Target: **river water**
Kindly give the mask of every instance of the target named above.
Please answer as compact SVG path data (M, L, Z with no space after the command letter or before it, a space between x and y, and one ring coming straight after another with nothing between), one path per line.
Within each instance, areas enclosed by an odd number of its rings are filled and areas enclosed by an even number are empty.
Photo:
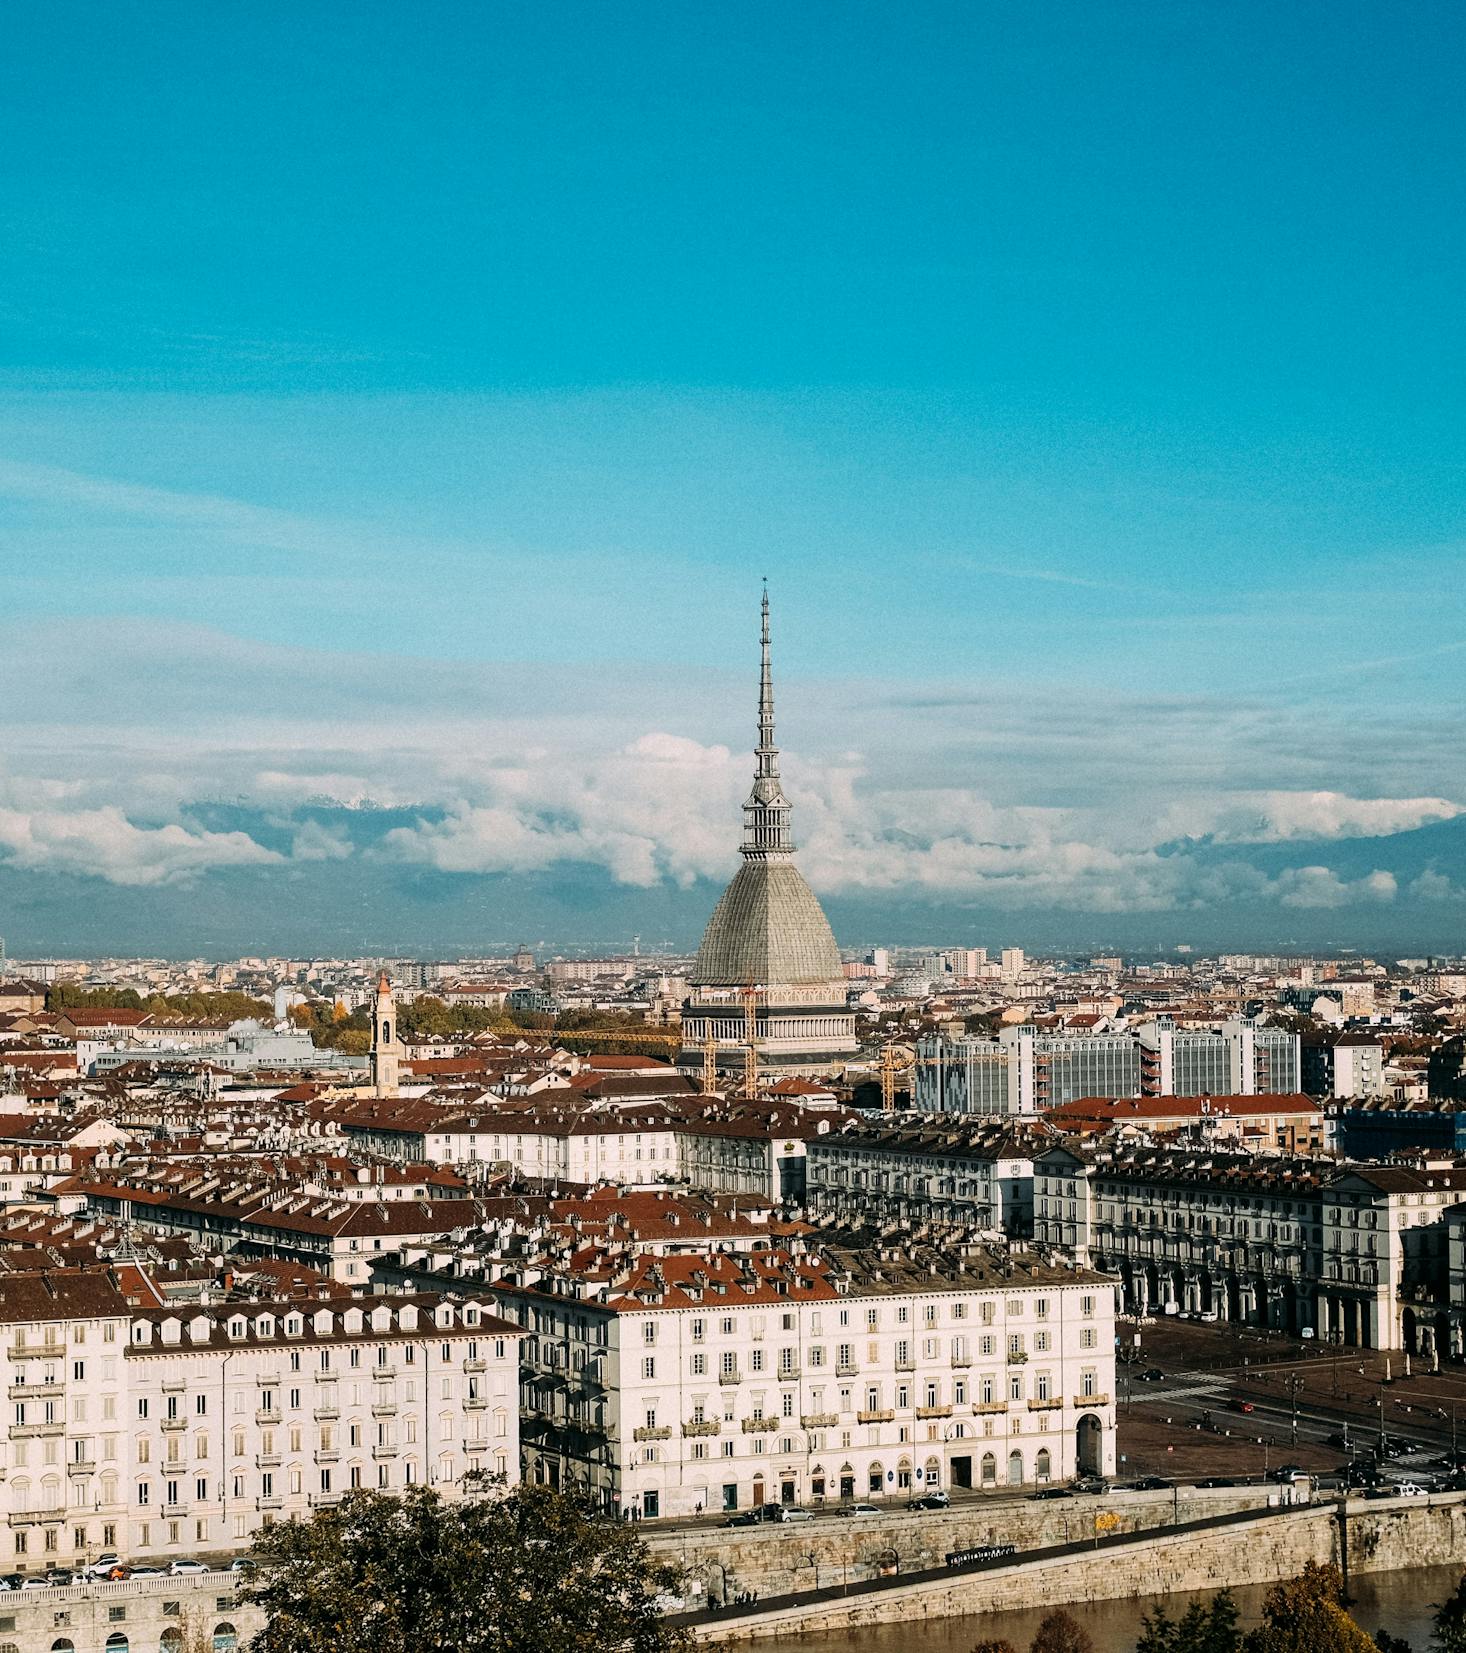
M978 1638L1005 1637L1022 1653L1027 1647L1046 1610L1040 1609L928 1621L922 1620L753 1644L766 1653L968 1653ZM1354 1619L1369 1633L1384 1627L1422 1653L1430 1648L1432 1606L1453 1592L1466 1566L1464 1557L1463 1566L1356 1575L1351 1581ZM1132 1653L1144 1615L1162 1603L1175 1618L1193 1597L1177 1596L1118 1600L1068 1606L1067 1610L1090 1631L1097 1653ZM1234 1590L1244 1629L1258 1622L1266 1586Z

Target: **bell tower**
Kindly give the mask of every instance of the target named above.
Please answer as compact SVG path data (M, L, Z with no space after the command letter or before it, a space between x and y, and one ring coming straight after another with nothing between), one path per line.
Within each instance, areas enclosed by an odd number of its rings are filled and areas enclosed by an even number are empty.
M401 1046L398 1034L392 988L386 972L381 971L373 1001L370 1070L376 1096L380 1098L395 1097L398 1093Z

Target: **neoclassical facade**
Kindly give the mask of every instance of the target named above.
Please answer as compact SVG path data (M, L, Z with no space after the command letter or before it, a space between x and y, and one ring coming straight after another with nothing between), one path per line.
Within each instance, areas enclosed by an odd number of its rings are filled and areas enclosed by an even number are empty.
M1314 1336L1328 1342L1461 1359L1463 1306L1452 1297L1449 1276L1448 1214L1466 1192L1466 1166L1340 1165L1335 1161L1165 1149L1090 1151L1062 1145L1039 1155L1034 1164L1035 1236L1123 1279L1127 1307L1141 1313L1192 1312Z

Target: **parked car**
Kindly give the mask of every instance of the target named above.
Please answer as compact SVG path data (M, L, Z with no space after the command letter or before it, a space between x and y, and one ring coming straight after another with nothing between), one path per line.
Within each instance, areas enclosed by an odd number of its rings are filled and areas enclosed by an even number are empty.
M758 1509L737 1512L723 1522L724 1528L738 1528L754 1526L760 1524L762 1517Z
M1038 1490L1029 1496L1032 1501L1038 1501L1073 1498L1075 1494L1068 1487L1050 1486Z
M1363 1494L1367 1498L1373 1498L1387 1499L1397 1496L1397 1489L1394 1484L1382 1483L1368 1486Z
M108 1551L101 1554L87 1567L86 1571L92 1578L106 1579L112 1576L115 1570L121 1567L120 1556L115 1552Z
M1234 1477L1222 1476L1212 1476L1197 1481L1196 1485L1200 1488L1226 1488L1235 1487L1238 1483Z
M1406 1497L1421 1497L1429 1495L1429 1488L1414 1482L1404 1482L1397 1485L1398 1495Z
M806 1509L790 1506L781 1506L773 1513L766 1517L770 1520L781 1523L795 1523L809 1521L813 1519L812 1513Z
M1267 1479L1275 1483L1284 1484L1302 1477L1307 1473L1300 1466L1294 1465L1280 1465L1268 1471Z
M205 1563L195 1560L181 1559L173 1562L169 1569L170 1574L177 1576L203 1574L211 1570Z
M1169 1480L1155 1476L1144 1476L1132 1483L1132 1490L1139 1491L1149 1491L1172 1490L1172 1484Z
M1074 1489L1077 1493L1089 1495L1105 1495L1111 1490L1111 1483L1101 1476L1085 1476L1077 1480L1074 1484Z
M236 1557L231 1563L229 1570L236 1574L242 1574L254 1572L257 1566L249 1556Z
M862 1502L843 1506L835 1511L837 1515L849 1517L866 1517L877 1516L881 1514L879 1508L869 1503Z
M948 1508L951 1501L949 1495L944 1491L935 1491L924 1494L908 1502L907 1508L913 1510L939 1510Z

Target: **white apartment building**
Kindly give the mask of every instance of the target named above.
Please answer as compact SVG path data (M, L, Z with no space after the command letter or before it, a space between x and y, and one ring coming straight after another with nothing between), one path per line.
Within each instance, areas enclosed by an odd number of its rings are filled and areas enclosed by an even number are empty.
M745 1508L769 1501L825 1504L876 1497L904 1500L925 1489L953 1486L1024 1486L1114 1469L1114 1285L1087 1269L1047 1265L1031 1253L969 1247L912 1256L839 1249L619 1258L574 1272L511 1262L481 1289L524 1333L523 1443L526 1478L588 1490L612 1511L649 1517Z
M23 1570L84 1563L108 1549L139 1563L165 1564L184 1555L218 1556L245 1550L262 1525L308 1515L358 1486L398 1490L423 1482L454 1495L474 1469L518 1479L518 1332L481 1303L422 1295L322 1302L230 1302L138 1310L107 1272L72 1272L7 1277L0 1312L9 1327L5 1357L12 1410L4 1451L5 1567Z
M1014 1121L924 1116L867 1119L811 1140L806 1151L806 1203L813 1217L841 1223L932 1222L1003 1231L1014 1237L1032 1233L1033 1195L1033 1157L1051 1144L1051 1137Z

